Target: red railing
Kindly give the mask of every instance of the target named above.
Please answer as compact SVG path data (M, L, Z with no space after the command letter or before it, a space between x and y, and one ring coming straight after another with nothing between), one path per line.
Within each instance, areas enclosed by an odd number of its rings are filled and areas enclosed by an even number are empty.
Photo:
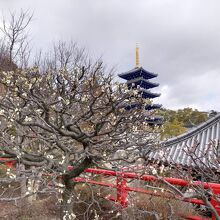
M160 178L150 175L143 175L138 173L132 172L119 171L107 170L91 168L88 168L83 171L86 173L103 175L104 176L111 176L116 177L116 184L105 182L96 181L91 179L79 177L73 179L73 181L80 182L85 182L106 187L116 188L116 199L109 195L105 198L111 200L119 204L122 208L127 207L128 203L127 198L129 192L137 192L159 197L174 199L195 204L204 205L206 204L200 199L185 199L178 196L172 196L172 195L160 192L155 192L151 190L147 190L142 188L131 187L127 185L127 179L136 179L149 182L161 182ZM215 196L220 196L220 184L205 182L197 181L189 182L185 180L176 178L171 178L165 177L167 178L162 178L162 180L167 182L170 184L185 187L189 186L194 187L199 187L211 190ZM215 197L210 198L210 202L217 212L220 217L220 204ZM0 162L4 163L11 168L17 161L5 158L0 158ZM181 216L186 219L193 220L207 220L207 218L196 216ZM68 168L69 170L74 169L70 165ZM216 219L214 215L212 215L212 220Z
M7 167L12 168L13 168L16 163L16 160L13 160L9 158L0 158L0 163L4 163Z
M145 181L150 182L161 182L161 180L154 176L150 175L144 175L136 173L130 172L124 172L109 170L96 169L92 168L88 168L84 170L85 173L98 174L105 176L112 176L116 177L116 184L104 182L97 181L85 178L78 177L73 179L73 181L82 182L86 182L92 184L108 187L115 188L116 190L116 198L111 197L113 196L108 196L107 199L113 200L121 205L121 207L126 207L128 204L127 197L129 192L135 192L142 193L158 197L169 198L200 205L206 205L203 201L199 199L185 199L178 196L173 196L163 193L156 192L149 190L127 186L127 179L136 179ZM205 182L197 181L189 182L185 180L176 178L164 178L162 179L170 184L185 187L189 186L194 187L200 187L206 189L210 189L215 196L220 196L220 184ZM213 196L210 201L210 202L217 212L220 217L220 204ZM196 216L181 216L186 219L193 220L206 220L207 218ZM214 215L212 215L212 219L215 219ZM71 166L69 169L73 169Z

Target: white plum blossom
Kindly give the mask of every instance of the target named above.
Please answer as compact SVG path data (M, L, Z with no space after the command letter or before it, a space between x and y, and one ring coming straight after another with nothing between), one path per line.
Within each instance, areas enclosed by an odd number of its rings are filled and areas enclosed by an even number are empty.
M76 219L76 216L73 212L69 213L66 211L66 213L63 217L63 220L72 220Z
M5 112L2 108L0 111L0 115L4 115Z
M52 155L47 155L45 156L49 159L53 159L55 157Z
M26 122L31 122L32 120L32 118L27 116L26 116L24 120Z

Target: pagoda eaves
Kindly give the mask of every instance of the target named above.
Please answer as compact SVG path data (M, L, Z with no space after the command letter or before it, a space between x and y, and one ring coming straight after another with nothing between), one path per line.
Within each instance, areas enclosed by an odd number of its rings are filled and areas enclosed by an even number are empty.
M145 110L150 111L148 110L159 109L163 106L160 104L148 104L144 106ZM129 104L125 105L125 109L128 110L135 108L139 108L143 106L139 103L132 103L134 104Z
M127 81L128 87L131 88L137 88L135 87L139 86L145 89L149 89L151 88L158 87L159 85L159 83L155 83L151 82L150 81L145 79L142 77L138 77L138 78L130 80Z
M144 89L145 88L140 88L139 90L139 94L141 94L142 98L146 98L144 99L149 98L155 98L160 96L162 94L158 93L153 93L148 90Z
M131 80L139 77L143 77L145 79L150 79L154 78L158 76L158 74L152 73L145 70L145 69L141 67L137 67L129 71L118 75L120 77L126 80Z
M145 106L145 110L151 110L155 109L159 109L163 106L160 104L150 104L152 105L147 105Z

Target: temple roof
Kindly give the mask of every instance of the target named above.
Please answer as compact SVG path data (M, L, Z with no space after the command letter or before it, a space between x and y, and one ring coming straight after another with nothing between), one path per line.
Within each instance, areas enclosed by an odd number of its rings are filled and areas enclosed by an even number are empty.
M139 86L146 89L153 88L159 86L159 83L154 83L149 81L149 80L143 78L143 77L139 77L131 80L128 80L127 83L130 88L130 86L134 87L135 85L135 87ZM134 84L134 86L130 85L133 84Z
M162 94L158 93L153 93L148 90L141 88L139 90L140 95L141 93L142 98L155 98L160 96Z
M183 134L177 137L172 138L161 143L161 148L150 153L148 159L152 161L165 162L163 163L179 165L186 167L202 168L220 169L220 165L215 158L219 158L220 154L219 148L220 138L220 112L216 116L210 119L194 128Z
M145 79L150 79L158 76L157 74L153 73L147 71L141 67L137 67L129 71L118 75L120 77L126 80L131 80L135 78L142 77Z
M153 125L159 125L163 124L163 122L164 118L161 116L151 116L150 118L146 118L148 119L146 120L148 124L153 124L151 125L155 124Z
M161 108L162 105L160 104L148 104L146 105L145 106L145 110L151 110ZM142 106L140 103L133 103L131 104L126 104L125 107L126 110L129 110L133 108L138 108Z
M145 108L147 110L157 109L162 107L162 105L160 104L153 104L149 105L146 105Z

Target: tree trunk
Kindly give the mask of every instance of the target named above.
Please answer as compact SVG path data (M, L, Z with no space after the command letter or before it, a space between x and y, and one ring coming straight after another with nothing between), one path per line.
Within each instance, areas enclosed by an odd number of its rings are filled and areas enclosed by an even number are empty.
M65 182L65 188L62 194L62 198L61 215L61 219L64 220L72 220L76 218L75 214L73 212L73 198L72 194L73 188L72 180L70 179L66 179Z
M62 199L61 214L60 216L62 220L71 220L76 219L76 215L73 212L73 205L74 201L73 192L75 184L72 179L79 176L82 172L92 164L92 159L88 157L86 157L83 161L71 170L67 172L67 173L63 175L63 181L65 188L62 194Z
M40 180L39 180L41 177L42 173L36 173L35 168L35 166L31 166L32 174L32 175L28 180L27 187L29 191L30 194L34 194L28 197L28 201L31 205L37 198L37 192L39 189L40 184Z
M23 164L17 164L16 167L16 177L20 179L20 194L21 197L25 197L24 198L20 199L20 201L18 203L19 206L21 206L25 205L27 201L26 198L25 198L27 190L26 180L25 169L25 165Z

